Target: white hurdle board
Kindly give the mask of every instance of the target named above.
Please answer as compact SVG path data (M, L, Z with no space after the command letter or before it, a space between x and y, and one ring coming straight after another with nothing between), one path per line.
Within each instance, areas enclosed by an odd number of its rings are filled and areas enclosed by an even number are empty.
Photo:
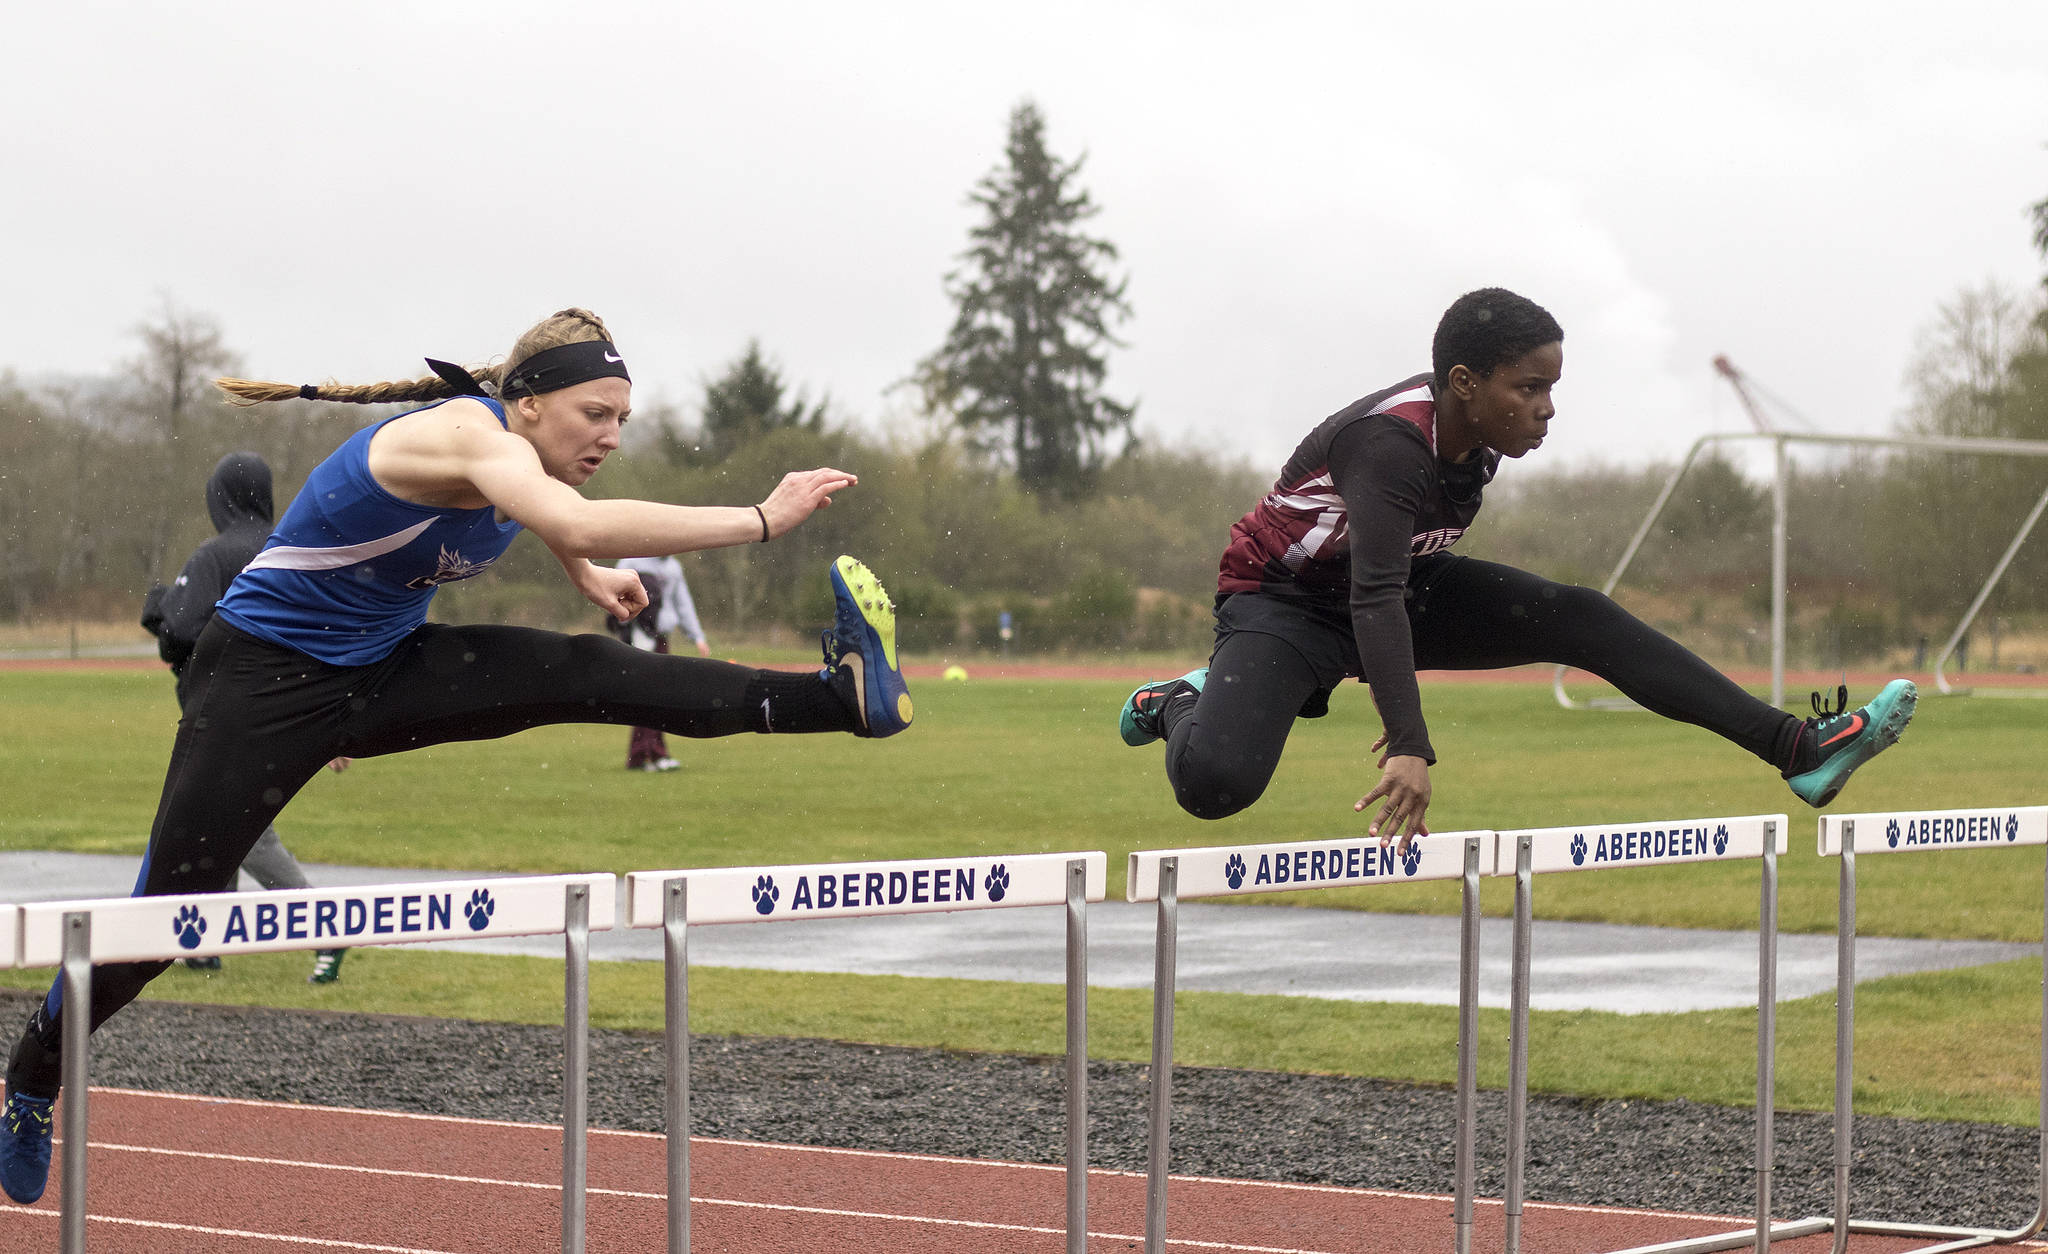
M1862 855L2048 845L2048 806L1981 806L1964 809L1914 810L1822 815L1818 821L1819 856L1839 858L1836 997L1835 1182L1833 1214L1813 1221L1834 1232L1838 1250L1852 1233L1952 1238L1939 1244L1915 1246L1915 1250L1955 1250L2015 1242L2033 1236L2048 1224L2048 1052L2041 1056L2039 1175L2034 1217L2016 1229L1924 1225L1852 1218L1854 1032L1857 923L1856 861ZM2048 1028L2048 987L2044 987L2041 1022ZM2048 960L2048 936L2044 936L2044 960Z
M1413 839L1405 855L1392 843L1382 846L1376 838L1137 851L1130 854L1127 869L1127 900L1134 903L1159 900L1161 863L1170 859L1176 863L1176 896L1186 899L1338 887L1352 887L1462 878L1467 841L1481 839L1481 867L1490 868L1495 865L1494 833L1479 831L1425 835Z
M341 947L383 946L462 938L557 934L564 938L564 1014L562 1239L564 1254L583 1254L586 1222L588 1023L588 930L612 927L617 883L611 874L591 873L240 893L209 893L32 903L19 907L19 963L28 966L61 966L62 996L70 1006L90 1005L93 970L100 964ZM84 1254L90 1046L89 1014L63 1014L63 1078L60 1248L67 1254Z
M1174 1003L1178 958L1179 904L1184 899L1241 897L1279 892L1452 880L1463 880L1459 972L1459 1049L1453 1210L1454 1254L1470 1254L1473 1225L1480 881L1496 863L1494 831L1475 831L1414 837L1405 847L1369 836L1344 839L1133 851L1127 863L1127 898L1131 903L1156 902L1152 1061L1148 1114L1148 1158L1144 1254L1165 1254L1169 1182Z
M626 876L626 921L633 928L662 927L664 884L681 879L687 884L686 919L687 924L750 923L1058 905L1068 902L1068 865L1077 859L1086 862L1085 900L1100 903L1106 894L1106 853L1082 852L632 872Z
M1780 815L1692 818L1500 831L1496 851L1495 875L1516 875L1519 841L1526 836L1530 841L1530 872L1543 873L1754 859L1770 852L1783 857L1789 848L1788 817ZM1765 832L1775 824L1775 847L1767 849Z
M0 969L8 969L21 965L19 961L21 943L20 908L12 904L0 904Z
M1775 980L1777 925L1777 859L1789 849L1789 823L1785 814L1647 820L1499 831L1494 874L1516 879L1510 1007L1509 1101L1503 1205L1505 1254L1520 1254L1527 1140L1526 1126L1533 878L1536 874L1755 861L1760 868L1758 995L1757 1218L1753 1231L1637 1249L1624 1254L1672 1253L1748 1247L1765 1250L1772 1235L1803 1235L1772 1224L1770 1208L1773 1097L1775 1086Z
M406 884L32 903L20 907L20 966L56 966L63 958L63 916L82 912L91 914L91 957L94 962L146 961L252 953L560 933L565 929L565 891L578 884L588 889L590 929L609 929L615 916L616 880L608 873L556 876L505 877Z
M2024 845L2048 845L2048 806L1984 807L1962 810L1880 812L1821 815L1819 822L1819 855L1827 858L1842 854L1844 825L1855 823L1855 853L1860 855L1956 848L1997 848Z
M669 1254L688 1254L690 1247L690 1086L687 934L691 925L758 923L1037 907L1065 907L1066 924L1067 1089L1066 1232L1068 1254L1084 1254L1087 1236L1086 990L1087 905L1105 899L1108 856L1102 851L1073 852L630 872L626 877L626 925L633 928L662 928L664 945L667 1164L666 1233Z

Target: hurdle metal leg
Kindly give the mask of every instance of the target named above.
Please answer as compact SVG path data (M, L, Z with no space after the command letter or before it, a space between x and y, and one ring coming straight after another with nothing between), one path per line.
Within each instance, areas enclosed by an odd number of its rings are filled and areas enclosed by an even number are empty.
M1842 823L1842 839L1838 925L1838 1025L1835 1135L1835 1202L1833 1254L1844 1254L1850 1233L1955 1239L1903 1252L1907 1254L1941 1254L2028 1239L2048 1225L2048 1044L2043 1044L2039 1199L2034 1217L2016 1229L1998 1229L1856 1220L1850 1218L1850 1174L1852 1162L1853 1023L1856 911L1855 849L1856 825L1853 819ZM2042 1022L2044 1034L2048 1034L2048 981L2044 981ZM2044 920L2048 920L2048 871L2044 871ZM2044 972L2048 972L2048 929L2044 929L2043 954Z
M1087 928L1086 910L1087 862L1078 859L1068 862L1066 915L1067 923L1067 1063L1066 1067L1068 1119L1067 1173L1067 1249L1070 1254L1086 1254L1087 1232L1086 1184L1087 1158L1087 1129L1086 962Z
M1838 898L1837 1056L1836 1060L1834 1161L1834 1225L1833 1254L1843 1254L1849 1233L1851 1157L1852 1159L1854 983L1856 923L1855 823L1844 824L1844 845L1840 856Z
M564 1254L582 1254L585 1248L587 1163L589 958L589 888L578 883L565 888L565 1061L563 1085L563 1172L562 1245Z
M1775 1088L1775 975L1777 959L1778 874L1776 860L1776 823L1766 824L1759 907L1758 1054L1756 1145L1755 1149L1757 1182L1755 1248L1757 1254L1768 1254L1771 1239L1773 1174L1775 1159L1774 1124Z
M1757 1107L1755 1130L1756 1218L1754 1227L1727 1233L1628 1248L1615 1254L1708 1254L1713 1251L1747 1248L1767 1254L1773 1239L1793 1239L1828 1231L1832 1222L1822 1216L1775 1224L1771 1218L1772 1184L1775 1160L1774 1108L1775 1098L1775 1012L1778 941L1778 911L1777 824L1765 823L1759 901L1758 992L1758 1056Z
M61 974L65 1012L62 1017L60 1079L64 1094L62 1120L64 1142L61 1162L60 1215L60 1248L64 1254L81 1254L85 1251L89 1065L92 969L91 946L91 916L89 912L67 912L63 917L63 946Z
M1475 1114L1477 1079L1476 1047L1480 926L1481 919L1479 889L1481 841L1469 838L1465 844L1461 916L1458 1070L1457 1078L1454 1201L1455 1254L1472 1254L1476 1166L1476 1139Z
M688 968L687 937L687 881L679 878L664 882L663 901L666 1062L667 1197L668 1247L671 1254L687 1254L690 1245L689 1088Z
M1177 858L1167 857L1160 861L1155 951L1152 1060L1149 1117L1149 1143L1144 1254L1164 1254L1167 1205L1171 1089L1173 1058L1174 997L1177 961Z
M1507 1159L1504 1198L1506 1254L1519 1254L1520 1248L1526 1150L1526 1125L1530 958L1532 922L1531 891L1531 839L1525 834L1518 839L1515 884L1514 921L1512 949L1510 1089L1507 1134Z

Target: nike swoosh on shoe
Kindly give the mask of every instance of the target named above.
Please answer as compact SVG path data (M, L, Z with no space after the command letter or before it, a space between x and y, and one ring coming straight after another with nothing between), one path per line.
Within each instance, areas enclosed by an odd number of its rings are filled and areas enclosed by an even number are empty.
M1851 737L1860 733L1867 723L1860 712L1852 715L1853 725L1838 733L1822 743L1819 747L1825 748L1847 737Z

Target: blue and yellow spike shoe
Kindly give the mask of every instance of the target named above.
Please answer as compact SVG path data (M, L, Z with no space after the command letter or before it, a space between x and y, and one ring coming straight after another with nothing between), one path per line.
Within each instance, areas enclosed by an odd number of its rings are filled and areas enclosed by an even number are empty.
M825 669L820 676L829 680L837 670L851 679L853 701L860 723L857 735L878 738L893 735L909 727L913 717L912 704L897 659L894 608L880 582L863 563L849 556L840 556L830 570L836 605L835 625L823 634Z
M1175 679L1156 681L1141 686L1130 695L1122 709L1119 720L1119 734L1127 745L1138 747L1154 742L1164 734L1161 717L1168 702L1179 695L1198 695L1202 690L1208 672L1205 666Z
M16 1203L27 1206L37 1201L45 1190L51 1162L54 1099L9 1092L4 1107L0 1107L0 1190Z
M1810 739L1819 760L1811 767L1786 779L1795 794L1814 807L1825 807L1835 799L1854 770L1900 739L1917 706L1917 688L1910 680L1896 679L1887 684L1871 702L1857 710L1847 711L1847 685L1839 686L1836 707L1830 708L1816 692L1812 698L1816 716L1807 720L1801 735Z

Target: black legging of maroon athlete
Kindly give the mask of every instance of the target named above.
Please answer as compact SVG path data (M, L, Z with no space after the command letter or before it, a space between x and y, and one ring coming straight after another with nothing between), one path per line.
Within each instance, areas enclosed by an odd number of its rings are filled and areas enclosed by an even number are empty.
M1676 642L1642 622L1599 591L1551 581L1509 566L1448 554L1417 560L1411 572L1406 599L1416 670L1481 670L1535 663L1560 664L1589 671L1653 713L1710 730L1782 770L1790 758L1802 720L1753 696ZM1198 818L1215 819L1235 814L1259 800L1276 769L1288 735L1305 702L1331 682L1286 635L1250 629L1222 632L1194 709L1169 718L1166 766L1179 805ZM1348 619L1332 616L1327 630L1348 632Z
M232 887L243 858L292 797L336 756L371 757L452 741L491 739L547 724L596 723L653 727L686 737L705 738L755 732L853 731L856 715L816 674L762 670L693 656L657 655L597 634L569 635L520 627L423 625L381 661L357 667L335 666L246 634L216 617L203 631L190 663L193 675L135 896L220 892ZM8 1062L8 1087L39 1096L55 1096L60 1078L61 980ZM171 965L166 961L99 965L92 983L91 1025L95 1029Z

